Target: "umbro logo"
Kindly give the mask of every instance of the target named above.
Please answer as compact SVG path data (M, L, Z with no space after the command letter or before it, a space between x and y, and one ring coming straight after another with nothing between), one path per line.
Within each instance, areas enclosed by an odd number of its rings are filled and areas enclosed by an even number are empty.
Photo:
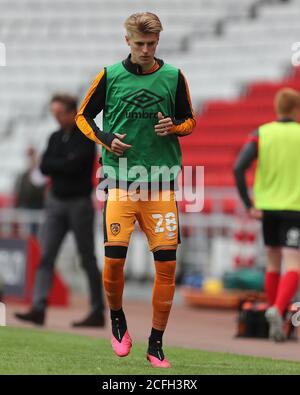
M146 89L141 89L137 91L126 96L121 99L123 101L134 105L138 107L143 109L147 108L164 100L164 98Z

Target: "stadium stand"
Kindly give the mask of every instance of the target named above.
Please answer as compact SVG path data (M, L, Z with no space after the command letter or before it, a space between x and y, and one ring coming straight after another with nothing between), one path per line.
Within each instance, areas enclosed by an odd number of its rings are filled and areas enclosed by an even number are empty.
M182 140L185 164L198 164L198 157L205 166L206 186L232 186L230 171L234 156L247 133L263 120L271 118L269 100L260 95L258 107L255 98L255 85L239 100L239 95L244 94L246 84L253 81L280 81L287 72L291 55L291 45L299 36L299 0L286 2L246 0L242 2L231 0L222 1L214 0L173 0L171 10L169 0L143 0L138 3L126 0L101 1L91 0L80 2L76 0L25 0L21 2L14 0L0 0L0 39L6 46L8 66L0 68L0 105L1 111L0 144L0 194L6 195L10 193L15 176L24 166L23 154L25 145L32 144L41 150L48 136L55 126L47 114L47 103L50 94L58 90L66 90L81 96L101 67L126 56L127 51L122 38L122 24L128 13L147 9L160 15L165 28L162 35L158 55L183 69L189 80L194 107L200 115L197 132L193 136ZM266 108L269 112L264 112L261 117L254 117L259 108ZM219 165L227 168L229 172L218 172ZM226 100L218 104L216 100Z
M277 90L285 86L291 87L300 90L300 72L295 72L291 77L279 82L258 82L249 85L246 94L242 97L236 100L230 101L210 101L205 104L202 114L198 118L197 128L194 134L180 141L184 150L184 163L188 165L193 165L201 163L205 166L206 186L219 186L217 185L229 186L233 186L232 169L233 162L241 146L245 141L248 134L255 130L258 125L275 119L275 115L273 111L273 99ZM220 173L220 166L224 170Z
M164 26L157 55L183 70L188 79L193 103L198 119L197 128L193 134L180 140L183 152L183 165L205 165L205 199L202 213L182 216L183 247L180 253L179 277L185 271L205 271L213 262L221 262L220 267L231 267L231 243L236 227L234 214L240 213L232 176L232 167L237 153L249 133L262 123L274 119L272 102L275 91L282 86L291 86L300 89L300 72L291 68L292 44L299 41L300 0L138 0L88 0L84 2L76 0L0 0L0 42L6 45L7 66L0 69L0 208L10 206L12 199L11 192L16 176L25 166L24 148L31 145L42 151L49 135L57 126L48 114L48 101L51 94L57 91L67 91L82 97L93 79L102 67L124 58L128 53L123 38L124 32L122 27L124 20L130 13L147 10L155 12L160 16ZM72 284L81 284L74 273L74 256L67 255L72 250L67 244L66 253L60 260ZM153 276L150 258L139 271L134 266L135 258L130 257L126 275L138 278L145 275ZM146 255L146 244L142 244L140 236L137 232L136 245L132 251L133 256ZM1 210L0 231L7 225L7 230L16 221L5 214L5 210ZM256 243L254 249L258 252L254 260L260 264L264 262ZM97 243L99 261L103 262L102 242ZM29 218L17 219L25 230ZM179 202L179 207L185 212L186 202ZM98 231L102 227L97 223Z

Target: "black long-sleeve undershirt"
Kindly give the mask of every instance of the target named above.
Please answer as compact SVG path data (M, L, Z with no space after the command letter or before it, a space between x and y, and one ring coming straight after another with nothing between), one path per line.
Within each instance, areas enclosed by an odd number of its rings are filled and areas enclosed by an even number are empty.
M234 166L234 175L237 188L240 196L246 208L250 209L253 205L249 196L246 180L245 174L247 170L251 165L253 161L257 158L258 151L257 150L257 144L255 141L251 141L244 145L244 146L240 152Z

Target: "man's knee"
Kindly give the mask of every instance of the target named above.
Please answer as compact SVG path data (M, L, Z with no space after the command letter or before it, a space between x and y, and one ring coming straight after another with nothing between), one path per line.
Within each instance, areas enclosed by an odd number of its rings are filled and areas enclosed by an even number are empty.
M81 264L83 268L83 269L88 270L95 270L95 269L99 270L97 264L97 260L95 255L93 254L82 254L81 257Z
M55 265L56 257L57 256L52 254L46 253L42 253L42 255L39 264L39 268L46 269L53 269Z
M126 257L127 247L114 245L115 246L105 246L105 262L103 272L103 276L104 288L108 289L115 283L119 283L122 289L124 281L124 268Z
M156 274L156 280L162 283L169 284L174 283L175 279L176 263L176 250L158 250L153 253L155 262Z
M265 249L266 254L267 258L267 269L268 271L272 271L279 272L281 267L282 252L281 247L273 246L275 247L270 246L266 246Z

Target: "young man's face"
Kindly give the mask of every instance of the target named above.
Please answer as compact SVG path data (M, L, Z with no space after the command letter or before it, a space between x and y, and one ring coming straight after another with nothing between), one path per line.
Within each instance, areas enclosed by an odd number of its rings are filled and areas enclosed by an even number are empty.
M159 38L159 34L152 33L148 34L136 33L131 33L131 36L126 36L126 40L131 49L131 59L133 63L136 63L143 67L151 66L153 64L156 48L158 44Z

